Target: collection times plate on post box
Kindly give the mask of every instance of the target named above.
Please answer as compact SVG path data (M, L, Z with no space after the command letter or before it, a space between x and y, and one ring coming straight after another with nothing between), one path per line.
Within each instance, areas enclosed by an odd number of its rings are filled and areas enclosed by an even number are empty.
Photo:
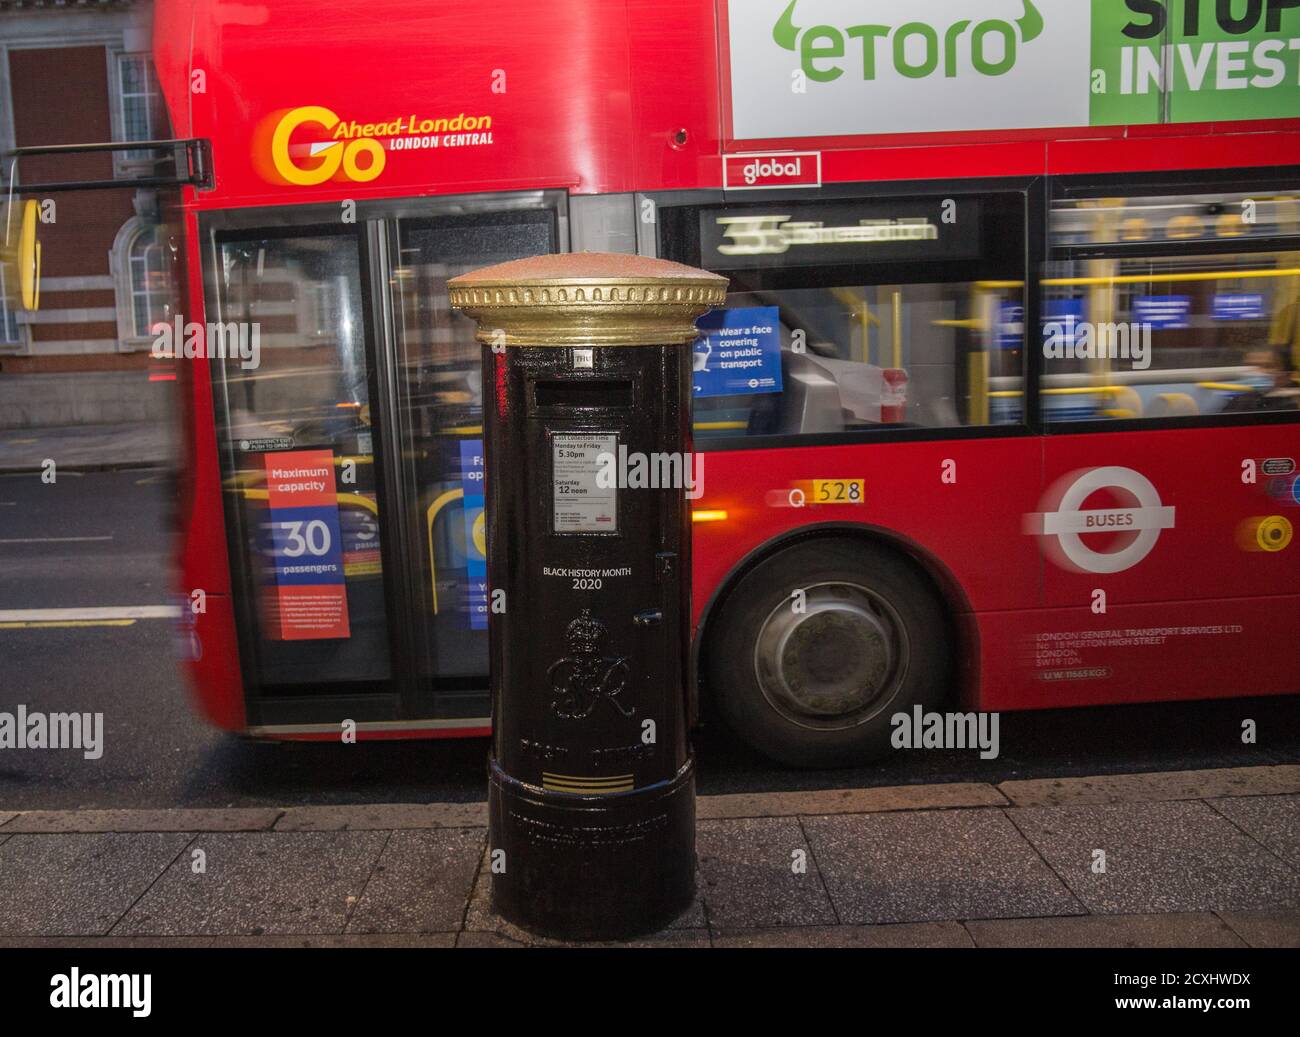
M599 474L610 462L601 463L600 456L617 457L618 439L617 434L557 433L552 436L552 472L553 528L555 533L617 532L617 486L614 479L609 486L600 486Z

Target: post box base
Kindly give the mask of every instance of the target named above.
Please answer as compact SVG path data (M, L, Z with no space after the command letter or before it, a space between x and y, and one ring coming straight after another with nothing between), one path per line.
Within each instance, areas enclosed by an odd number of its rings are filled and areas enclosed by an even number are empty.
M494 909L510 922L541 935L572 939L623 939L664 929L692 903L695 890L695 786L693 755L673 779L630 792L596 796L556 793L517 781L500 770L495 759L490 761L489 806L489 842Z

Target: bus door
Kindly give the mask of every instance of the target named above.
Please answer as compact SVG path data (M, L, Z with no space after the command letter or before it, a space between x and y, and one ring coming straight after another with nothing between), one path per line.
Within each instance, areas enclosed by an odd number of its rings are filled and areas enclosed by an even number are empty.
M207 319L229 329L225 356L211 356L233 585L250 728L275 733L336 729L342 720L389 728L483 726L488 715L479 353L471 322L450 313L445 279L476 267L559 248L556 198L534 191L526 195L409 203L361 203L356 225L342 225L310 207L208 215Z
M1290 543L1300 512L1295 470L1300 455L1300 387L1295 378L1300 346L1300 224L1296 193L1265 182L1253 189L1238 182L1230 188L1118 190L1066 185L1054 200L1049 219L1049 263L1042 281L1044 325L1041 394L1045 426L1044 494L1032 523L1046 557L1044 592L1052 613L1043 626L1052 648L1043 665L1057 677L1052 702L1087 702L1097 681L1108 683L1106 695L1139 699L1294 690L1300 655L1286 627L1300 592L1300 551Z
M409 585L407 612L413 619L411 662L418 688L435 691L438 716L485 717L482 688L486 688L488 591L486 583L481 347L475 338L475 322L450 308L445 284L450 277L500 262L559 250L556 211L527 196L515 206L449 203L444 211L397 219L392 230L392 303L395 333L396 444L404 512Z

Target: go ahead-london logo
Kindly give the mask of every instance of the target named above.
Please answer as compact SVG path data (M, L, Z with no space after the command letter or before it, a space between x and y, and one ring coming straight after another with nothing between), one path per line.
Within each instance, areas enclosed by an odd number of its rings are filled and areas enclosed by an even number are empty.
M1300 110L1300 0L765 0L729 0L728 12L733 138L737 140L1234 120L1288 117Z

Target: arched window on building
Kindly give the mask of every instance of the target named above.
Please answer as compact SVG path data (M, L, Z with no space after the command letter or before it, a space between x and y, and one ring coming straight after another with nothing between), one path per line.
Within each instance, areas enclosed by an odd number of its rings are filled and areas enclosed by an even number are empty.
M159 226L135 216L125 223L116 238L111 256L116 286L120 348L127 350L150 346L156 337L154 326L170 321L172 296Z

